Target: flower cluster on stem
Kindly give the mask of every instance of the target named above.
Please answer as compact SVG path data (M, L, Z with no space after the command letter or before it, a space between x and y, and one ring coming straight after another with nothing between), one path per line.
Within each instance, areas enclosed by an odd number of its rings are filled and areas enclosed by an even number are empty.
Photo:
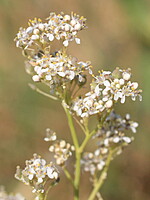
M70 15L62 13L58 14L50 12L50 15L44 22L40 19L29 20L28 27L24 28L21 27L15 38L16 46L23 49L23 55L27 58L25 67L28 74L30 74L35 85L30 85L32 89L54 100L59 100L63 107L67 117L73 144L68 143L64 139L58 140L55 132L50 129L46 129L46 134L45 141L52 142L48 150L53 154L57 165L62 168L64 173L73 186L74 194L74 200L80 200L80 192L81 166L84 172L88 172L92 181L93 188L87 200L94 200L96 197L102 199L100 189L106 179L109 166L114 157L120 154L125 147L133 141L133 135L129 131L135 133L138 123L131 120L129 113L123 118L114 112L114 106L121 101L123 105L129 96L134 102L138 96L141 101L141 91L138 87L138 83L131 80L131 69L125 69L117 68L111 72L109 71L100 70L96 76L93 72L90 61L80 61L75 57L68 54L68 50L69 44L73 41L80 45L79 32L87 28L85 18L72 12ZM15 177L26 184L32 186L34 191L37 195L36 200L46 200L49 189L57 183L59 179L59 174L57 169L52 162L46 165L46 161L36 154L33 159L26 161L26 167L22 170L18 166ZM97 148L92 152L85 152L85 146L93 139L98 142ZM75 167L73 175L70 173L66 161L73 155L75 155ZM76 129L75 122L76 121L84 135L84 140L80 143L79 136ZM43 91L36 86L40 83L48 86L48 92ZM91 116L95 116L96 126L91 130L90 126L91 120ZM80 93L85 86L91 89L87 92ZM56 42L60 48L56 50L55 46ZM47 183L50 180L52 181L48 188ZM87 80L92 80L89 86Z

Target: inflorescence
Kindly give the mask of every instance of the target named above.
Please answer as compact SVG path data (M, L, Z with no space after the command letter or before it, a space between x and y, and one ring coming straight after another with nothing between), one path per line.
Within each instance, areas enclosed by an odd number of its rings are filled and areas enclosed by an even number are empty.
M87 28L86 19L72 12L70 15L50 13L50 15L44 22L40 19L29 20L28 27L24 28L21 27L15 39L16 46L23 49L23 55L27 58L26 65L26 72L31 75L35 84L42 83L49 87L49 93L42 92L39 88L32 86L33 89L53 99L60 100L66 112L73 139L74 145L69 143L64 140L58 140L55 132L50 129L46 129L46 136L44 140L51 143L48 151L54 154L56 165L65 169L66 161L72 156L74 151L78 158L82 156L81 162L77 162L78 165L82 164L83 170L90 172L93 182L95 177L103 170L114 157L122 152L123 148L132 142L134 138L130 131L135 133L138 123L131 120L129 113L123 118L114 112L114 105L118 102L125 103L127 97L130 97L134 102L138 96L142 101L141 91L138 87L138 83L131 81L131 69L121 69L117 67L113 72L109 71L100 70L98 76L93 73L90 61L81 61L67 53L68 47L73 40L76 44L80 44L79 32ZM51 180L53 186L59 179L59 172L53 163L46 164L46 161L36 154L31 160L27 160L25 168L22 170L18 166L15 177L27 185L31 185L35 194L44 194L47 181ZM73 126L72 117L76 119L86 136L81 146L78 144ZM94 140L98 141L97 149L93 152L84 152L84 146L87 138L91 139L93 135ZM88 127L89 120L92 115L97 115L97 127L91 133ZM90 89L87 93L81 94L81 89L88 83L87 78L91 79ZM76 189L75 185L78 178L73 182L69 172L66 172L68 179L70 179ZM56 42L60 49L55 48ZM76 175L81 171L77 168ZM23 200L15 198L13 200ZM81 151L76 152L77 149ZM99 195L97 190L97 196Z
M91 91L85 94L85 97L80 97L74 100L72 108L76 113L78 116L83 117L88 117L95 114L100 113L107 109L112 108L115 103L120 100L122 102L120 103L125 103L125 98L127 97L131 97L134 101L138 95L141 101L143 99L142 98L140 94L142 90L137 90L138 86L138 82L132 82L130 81L131 75L130 69L124 70L117 68L111 73L110 71L101 71L98 76L93 76L93 80L91 84Z
M112 111L106 119L103 125L96 133L93 137L93 139L97 139L98 141L97 149L93 152L95 153L89 152L85 152L83 155L82 164L84 171L88 171L93 175L99 171L101 171L104 167L110 151L114 152L113 153L112 158L118 155L122 152L122 149L132 142L134 139L133 135L129 132L136 133L136 128L138 127L138 123L133 121L131 121L130 116L129 114L126 114L125 118L123 118L119 115Z
M66 161L67 161L70 156L72 156L72 152L75 150L74 146L69 143L68 143L64 140L55 140L57 139L56 134L56 133L49 129L46 129L46 133L47 137L43 139L46 141L51 141L54 143L50 145L49 150L50 152L54 153L54 157L56 161L56 164L62 166L64 166Z
M26 161L26 165L24 169L22 171L18 165L17 168L15 176L17 179L28 185L32 186L33 190L32 192L35 193L45 193L44 186L49 179L57 181L59 178L59 173L57 169L51 161L49 164L46 164L46 161L36 154L34 154L32 159Z

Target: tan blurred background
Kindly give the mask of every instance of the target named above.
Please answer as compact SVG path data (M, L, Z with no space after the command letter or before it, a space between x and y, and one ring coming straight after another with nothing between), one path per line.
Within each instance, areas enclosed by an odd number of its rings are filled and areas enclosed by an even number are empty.
M134 75L133 79L138 81L143 91L143 102L136 101L135 103L129 100L126 105L118 106L118 112L124 114L129 111L133 119L139 122L140 126L136 135L136 139L134 143L124 151L122 155L117 158L112 162L108 178L102 189L102 195L105 200L150 200L150 121L149 123L150 114L149 104L150 100L150 83L149 79L150 75L150 0L65 0L0 0L0 184L5 185L8 191L20 191L29 199L31 199L30 192L28 188L14 179L15 168L19 163L23 168L25 160L31 158L33 153L36 152L42 155L48 155L48 145L43 140L45 132L45 128L49 127L56 131L60 137L65 138L70 141L67 125L63 111L59 104L43 97L33 91L28 87L28 83L32 82L30 77L25 73L24 66L24 58L21 54L21 50L16 48L13 40L20 26L25 27L29 18L39 17L43 19L48 17L50 11L58 12L63 11L68 14L73 11L87 18L88 29L80 33L81 45L71 44L70 53L82 60L90 60L95 68L95 72L99 69L113 69L117 66L128 68L131 67ZM59 185L51 191L51 195L49 199L57 200L72 200L72 191L67 181L62 174L62 179ZM84 176L82 183L82 192L81 199L86 200L90 189L88 181L88 177Z

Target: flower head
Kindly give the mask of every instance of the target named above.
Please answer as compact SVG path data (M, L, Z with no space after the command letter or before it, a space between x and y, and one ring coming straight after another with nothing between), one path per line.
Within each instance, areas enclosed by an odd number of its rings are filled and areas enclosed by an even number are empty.
M72 151L74 151L75 150L73 145L70 145L70 143L68 143L64 140L59 140L59 141L57 140L56 142L49 147L49 151L54 153L54 157L56 160L56 164L62 166L63 166L70 156L72 156Z
M141 94L141 90L137 90L138 86L138 82L131 82L129 79L131 76L130 70L124 70L117 68L111 73L110 71L101 71L99 75L97 76L93 76L93 80L91 84L91 88L90 92L86 93L85 97L81 97L77 98L73 101L72 108L77 114L79 116L83 118L84 117L88 117L95 114L103 112L103 111L111 108L114 104L115 103L120 100L122 104L123 103L125 102L125 98L130 96L132 100L135 100L138 95L141 101L142 98L140 94Z
M82 160L82 164L84 171L87 171L91 173L91 175L94 175L96 171L101 171L105 165L110 151L114 152L112 156L112 158L121 153L123 148L129 144L133 141L134 137L126 132L129 130L134 133L136 132L136 128L138 127L138 123L130 120L130 116L128 113L123 119L119 114L118 116L115 112L111 112L109 116L106 119L103 125L97 132L94 136L93 139L97 138L99 142L98 143L98 148L93 152L95 153L88 152L84 152Z
M89 62L78 61L76 58L70 56L64 55L62 51L58 51L55 56L49 55L43 55L42 57L30 60L27 62L27 66L26 68L28 72L32 75L32 78L34 82L38 82L43 81L50 86L51 92L54 92L55 89L57 89L63 85L71 82L74 80L81 84L85 82L85 72L87 71L92 74L91 67L91 66Z
M34 156L31 160L27 160L26 162L26 166L22 171L18 165L17 170L15 176L17 179L21 181L27 185L31 185L33 188L33 192L40 193L44 193L44 184L47 180L48 179L57 180L59 176L58 173L58 171L52 162L48 164L46 164L46 161L39 156L40 155L34 154Z
M80 16L72 12L71 15L66 15L63 13L57 15L56 13L50 13L50 15L46 20L44 23L40 18L36 18L32 20L29 20L27 28L23 28L21 27L15 39L16 43L16 46L21 48L25 50L29 50L32 51L28 54L34 53L41 48L45 51L49 45L50 47L54 39L58 40L61 40L63 45L65 46L65 47L69 45L69 42L73 41L74 39L77 44L80 44L80 40L77 36L78 32L86 28L86 23L85 25L86 20L82 15L80 18ZM46 47L43 49L43 48L44 45Z

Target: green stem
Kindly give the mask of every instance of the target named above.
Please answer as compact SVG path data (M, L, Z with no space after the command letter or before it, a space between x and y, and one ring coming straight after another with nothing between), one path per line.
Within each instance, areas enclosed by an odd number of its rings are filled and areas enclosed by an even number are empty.
M76 131L74 125L72 116L69 110L66 106L67 105L63 105L63 107L66 113L68 120L69 127L71 132L72 139L76 150L77 151L79 147L78 139L76 133Z
M98 128L94 129L91 133L88 134L87 133L85 138L79 149L79 152L82 153L84 149L88 142L91 138L97 131Z
M74 182L69 172L66 168L67 167L63 167L63 170L67 178L72 184L74 187Z
M74 116L73 117L74 119L80 127L85 134L86 131L84 127L80 122L81 121L77 121L79 120Z
M44 197L42 197L44 198L40 200L47 200L47 197L50 189L54 186L58 184L58 183L57 179L56 181L52 182L47 189Z
M79 200L79 191L80 177L81 171L80 167L81 153L79 151L79 144L76 132L74 125L72 116L69 110L66 105L63 105L65 111L68 119L68 122L71 133L72 138L75 148L75 155L76 159L75 168L75 172L74 187L74 200Z
M80 154L77 150L76 152L76 161L75 168L76 166L75 173L74 188L74 200L79 200L79 187L80 181L81 167L80 168L81 162L80 164L81 156L81 152Z
M112 158L112 153L113 153L111 150L106 161L105 167L104 168L99 178L94 187L94 188L89 197L88 200L95 200L93 199L97 196L96 195L100 189L103 184L105 179L106 179L108 169Z
M47 200L45 198L45 194L43 193L39 194L37 195L39 196L37 196L39 200Z
M32 84L27 84L31 87L30 88L41 94L54 100L58 100L58 98L53 96L49 94L44 92L38 88L34 85Z

